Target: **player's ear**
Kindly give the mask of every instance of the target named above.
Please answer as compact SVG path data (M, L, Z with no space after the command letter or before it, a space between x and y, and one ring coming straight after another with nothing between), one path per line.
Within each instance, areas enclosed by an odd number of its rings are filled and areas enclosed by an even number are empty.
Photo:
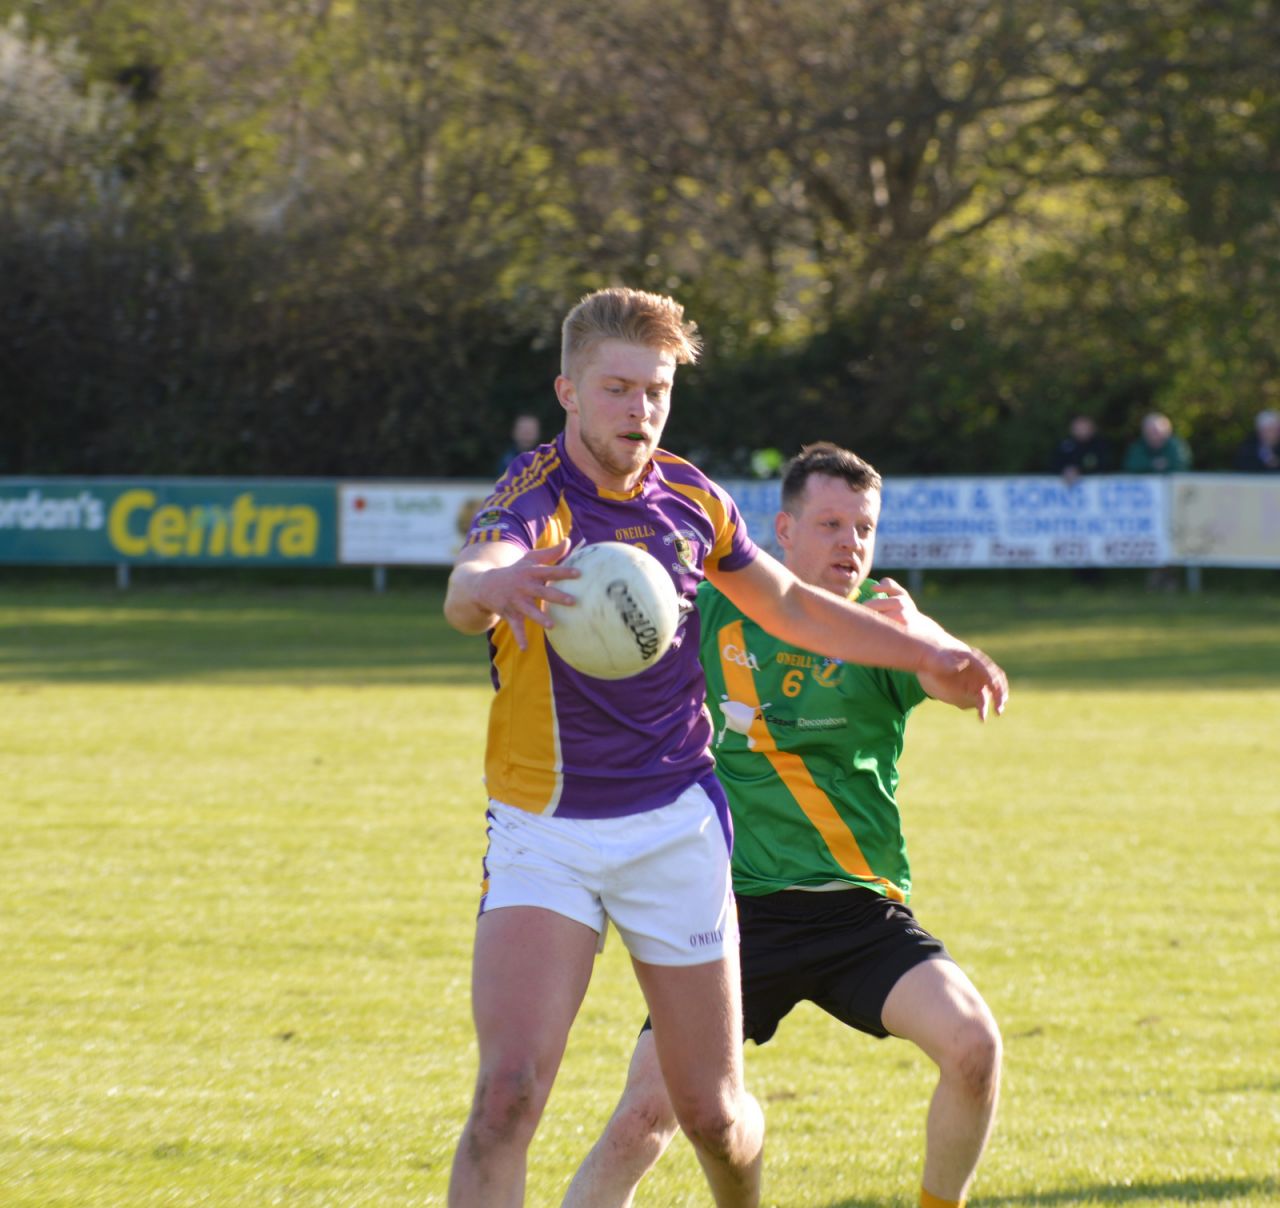
M573 380L562 374L555 379L554 388L561 406L568 413L576 413L577 409L576 393Z
M774 522L775 534L780 548L789 550L794 528L794 518L789 512L780 511L775 515Z

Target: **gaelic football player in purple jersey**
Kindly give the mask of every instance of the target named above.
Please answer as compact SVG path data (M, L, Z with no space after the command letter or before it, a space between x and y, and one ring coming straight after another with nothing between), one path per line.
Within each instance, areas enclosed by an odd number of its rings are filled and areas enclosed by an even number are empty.
M494 688L486 752L488 844L474 949L472 992L480 1065L470 1112L453 1160L448 1203L488 1208L522 1204L527 1155L609 919L627 947L652 1018L655 1047L679 1124L690 1138L719 1206L759 1203L763 1124L760 1108L743 1086L737 933L729 874L731 832L725 800L713 773L696 614L690 610L671 648L657 664L631 679L601 682L569 669L545 640L547 601L573 602L555 583L577 573L558 564L570 548L587 541L624 540L642 546L667 568L681 596L690 603L702 578L710 578L742 611L783 639L838 659L937 675L978 701L980 714L1003 709L1008 686L1003 672L981 652L932 636L917 636L870 611L802 583L751 541L730 496L692 465L660 449L677 365L697 359L699 338L674 299L627 289L606 289L585 297L565 318L557 396L567 418L559 438L517 457L476 517L450 577L444 615L459 632L488 635Z

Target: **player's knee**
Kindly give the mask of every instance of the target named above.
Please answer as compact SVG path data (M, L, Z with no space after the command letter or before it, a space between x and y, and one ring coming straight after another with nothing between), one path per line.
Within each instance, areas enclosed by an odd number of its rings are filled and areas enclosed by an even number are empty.
M956 1035L949 1058L952 1075L975 1102L986 1103L994 1099L998 1090L1002 1051L1002 1039L997 1025L990 1015L984 1013L967 1019Z
M477 1087L471 1115L473 1142L482 1146L505 1144L522 1140L527 1144L536 1128L546 1096L532 1063L501 1067L482 1073Z
M678 1129L675 1113L667 1096L659 1091L654 1093L630 1096L621 1103L609 1125L610 1140L615 1147L655 1161L667 1147Z
M736 1150L737 1135L739 1131L739 1114L730 1100L723 1097L714 1097L688 1104L679 1114L679 1124L694 1145L716 1158L732 1159Z

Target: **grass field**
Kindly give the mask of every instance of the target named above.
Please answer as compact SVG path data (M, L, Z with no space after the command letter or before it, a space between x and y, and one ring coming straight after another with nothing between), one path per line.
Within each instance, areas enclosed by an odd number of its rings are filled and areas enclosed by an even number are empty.
M439 590L420 582L379 596L357 587L144 582L125 594L89 583L10 579L0 587L0 1204L28 1206L443 1205L450 1156L468 1101L475 1057L469 1017L468 963L483 837L480 768L488 690L482 641L456 638L439 620ZM974 1205L1280 1204L1280 591L1213 591L1194 597L1066 587L1065 580L975 586L928 582L921 603L1009 668L1015 689L1008 715L986 727L941 706L922 706L910 724L902 790L922 921L943 936L992 1004L1006 1036L1005 1089L995 1134L975 1187ZM932 1067L904 1043L869 1041L802 1007L746 1065L769 1120L766 1203L791 1208L913 1205ZM603 954L530 1161L529 1204L553 1206L614 1102L643 1009L616 935ZM651 1208L707 1203L693 1159L680 1142L640 1192Z

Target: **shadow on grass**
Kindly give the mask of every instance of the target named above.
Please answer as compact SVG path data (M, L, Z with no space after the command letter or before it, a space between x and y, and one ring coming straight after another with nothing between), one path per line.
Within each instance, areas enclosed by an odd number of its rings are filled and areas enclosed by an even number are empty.
M443 584L427 583L380 595L350 584L310 587L201 583L136 588L124 593L99 585L11 586L0 587L0 682L136 682L185 680L486 686L488 677L485 641L453 632L442 617ZM1069 687L1150 688L1274 686L1280 679L1280 593L1151 596L1139 590L1007 589L974 584L931 589L927 584L919 603L954 633L983 647L1007 669L1016 683Z
M991 1197L979 1195L969 1202L976 1208L1046 1208L1096 1203L1123 1204L1149 1200L1159 1200L1193 1204L1223 1203L1244 1197L1265 1196L1270 1203L1280 1190L1280 1181L1270 1178L1222 1178L1202 1180L1177 1180L1138 1182L1126 1185L1107 1184L1029 1192L1023 1194ZM856 1197L827 1201L821 1208L880 1208L880 1201Z
M373 684L488 685L485 640L455 633L442 618L440 591L377 596L370 592L345 589L276 591L117 593L79 591L0 593L0 682L131 682L203 680L234 682L267 679L277 682Z
M988 651L1019 681L1083 687L1144 688L1274 686L1280 676L1280 592L1153 594L1130 588L1003 591L984 586L921 593L920 606L952 632Z

